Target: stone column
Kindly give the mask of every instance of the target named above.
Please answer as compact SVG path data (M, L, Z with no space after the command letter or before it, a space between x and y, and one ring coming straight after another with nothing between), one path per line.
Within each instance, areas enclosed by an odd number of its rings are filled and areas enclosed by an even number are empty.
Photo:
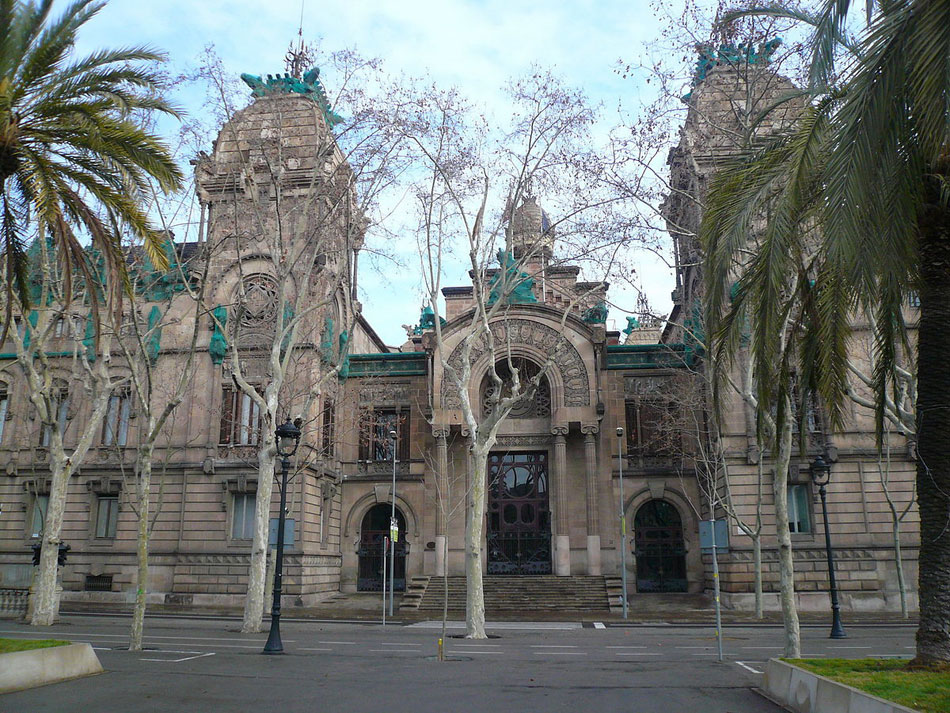
M436 505L435 528L436 532L435 541L435 576L446 576L446 546L447 542L446 525L446 512L451 506L448 497L448 479L447 472L448 468L447 443L448 429L443 427L436 427L433 431L433 435L436 441L436 494L437 500Z
M554 461L553 465L555 505L555 526L554 571L557 576L569 576L571 572L568 501L568 486L566 448L566 435L568 431L568 426L554 426L551 430L554 437Z
M587 551L588 575L598 575L602 574L601 563L601 544L600 540L597 483L597 442L596 435L599 430L598 425L583 425L581 430L584 434L586 469Z

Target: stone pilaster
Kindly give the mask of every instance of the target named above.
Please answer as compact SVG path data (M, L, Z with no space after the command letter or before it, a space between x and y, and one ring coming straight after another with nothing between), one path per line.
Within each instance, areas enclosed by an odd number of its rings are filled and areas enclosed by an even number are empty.
M552 426L554 449L554 461L553 465L555 504L555 529L554 564L555 574L559 576L569 576L571 572L570 559L570 550L568 500L567 465L566 452L566 436L568 432L568 426Z
M581 426L584 435L586 470L587 548L588 575L601 575L601 547L599 531L598 502L597 475L597 440L596 435L599 431L599 427L594 424Z
M437 496L435 524L436 533L435 540L435 576L446 576L446 511L451 505L448 499L448 479L447 474L448 468L447 445L448 429L443 427L437 427L432 430L436 443L436 482Z

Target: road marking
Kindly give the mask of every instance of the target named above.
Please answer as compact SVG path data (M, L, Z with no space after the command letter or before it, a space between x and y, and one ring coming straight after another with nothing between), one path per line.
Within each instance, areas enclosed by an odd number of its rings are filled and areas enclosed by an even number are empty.
M531 645L531 648L577 648L577 645Z
M616 652L617 655L622 656L661 656L661 653L641 652Z
M300 648L297 650L305 651L328 652L332 651L332 649L330 648Z
M534 654L537 655L577 655L586 656L589 654L585 652L573 652L551 651L535 651Z
M461 650L466 654L481 654L498 655L504 652L501 651L478 650L468 649Z
M110 647L100 647L92 646L93 650L102 651L109 651L114 650ZM79 643L86 643L84 642L76 642Z
M319 641L316 643L325 644L351 645L356 645L358 642L340 641L329 641L317 640Z
M412 649L380 649L374 650L370 649L369 652L397 653L419 653L419 651Z
M376 645L391 646L408 646L419 647L423 644L415 643L408 643L410 642L402 643L392 643L380 642Z
M676 646L673 648L682 649L705 649L712 648L709 646Z
M607 649L644 649L649 648L646 646L632 646L622 645L624 646L616 645L611 646L606 646Z
M501 648L501 645L497 644L484 644L462 643L452 643L453 648L457 647L466 648Z
M783 646L764 646L766 647L758 646L744 646L740 648L754 650L783 650Z
M606 627L604 623L602 622L594 622L593 625L595 629L605 629Z
M871 649L871 646L828 646L828 648L833 649Z
M200 652L176 652L179 653L194 653L195 655L177 659L166 659L146 658L142 658L139 660L145 661L162 662L177 663L196 659L215 655L215 652L198 653Z
M763 672L752 667L741 661L736 661L736 664L744 668L753 673L758 674L762 674Z

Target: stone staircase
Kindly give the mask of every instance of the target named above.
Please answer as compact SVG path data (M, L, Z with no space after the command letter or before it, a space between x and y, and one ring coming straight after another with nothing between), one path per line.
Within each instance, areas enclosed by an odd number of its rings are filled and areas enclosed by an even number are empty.
M483 578L486 613L543 611L548 612L608 612L611 608L604 576L580 576L560 577L551 575L513 576L495 576L487 575ZM442 611L444 601L445 577L421 577L412 579L401 609L427 611ZM448 610L457 612L465 610L465 576L449 576L448 581Z

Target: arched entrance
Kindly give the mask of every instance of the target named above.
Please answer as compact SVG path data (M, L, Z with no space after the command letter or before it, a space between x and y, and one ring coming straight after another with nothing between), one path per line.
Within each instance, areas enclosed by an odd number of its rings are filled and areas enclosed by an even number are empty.
M383 591L383 556L384 538L389 537L392 506L388 504L377 504L368 511L363 518L360 531L360 537L357 591ZM397 507L395 511L399 534L395 547L394 578L394 590L405 591L406 581L406 558L407 550L405 518ZM388 556L385 563L388 570L389 562Z
M637 592L687 592L685 545L681 518L675 506L664 500L655 499L647 502L638 509L634 520Z
M547 456L545 452L526 453L490 453L488 461L488 495L487 570L489 574L550 574L552 570L550 520L548 493Z

